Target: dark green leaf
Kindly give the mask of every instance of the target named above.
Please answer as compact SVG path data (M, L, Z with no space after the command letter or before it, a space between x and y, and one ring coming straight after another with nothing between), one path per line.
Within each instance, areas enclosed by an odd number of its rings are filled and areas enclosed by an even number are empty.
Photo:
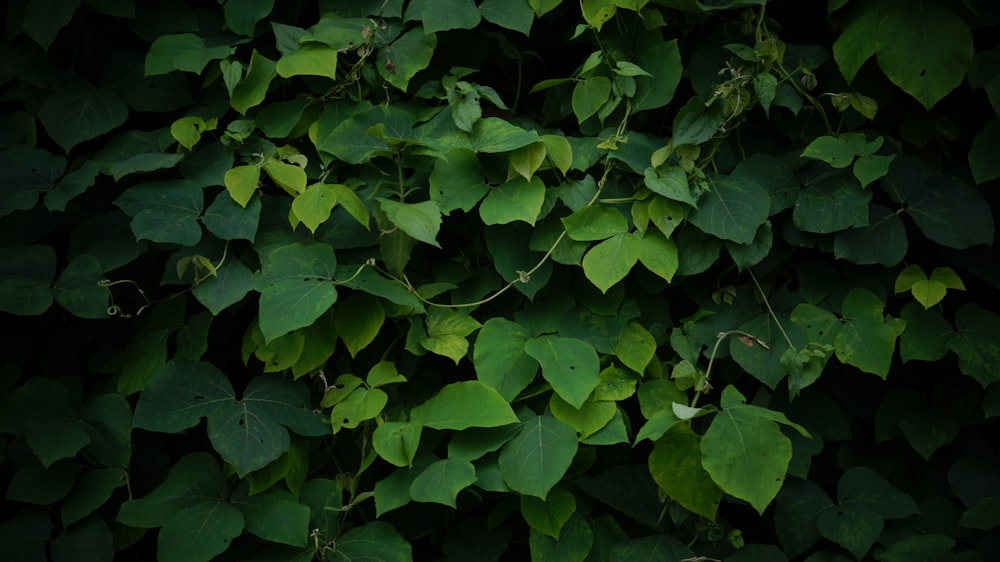
M187 179L157 182L146 182L132 186L115 201L116 205L132 218L132 228L137 240L147 239L156 242L166 242L175 243L185 246L193 246L200 241L202 233L198 220L202 213L204 204L202 188Z
M428 66L437 45L437 35L429 32L418 26L397 38L390 46L380 49L378 58L381 62L378 66L378 70L383 79L400 90L406 91L410 80L420 71Z
M524 345L526 353L535 359L541 365L543 378L550 383L555 391L567 402L577 408L581 406L600 381L598 356L593 347L579 339L548 335L528 340Z
M246 531L262 539L287 545L305 547L309 538L310 508L301 504L290 493L279 488L271 488L260 494L249 495L247 491L249 487L241 487L233 495L229 502L242 514Z
M390 524L380 521L374 521L347 531L341 536L337 538L337 549L329 559L334 562L353 562L368 559L383 562L412 562L411 546Z
M699 437L685 424L674 424L657 440L648 460L650 473L666 494L689 510L713 521L723 493L703 466Z
M1000 316L976 304L967 304L960 308L956 315L956 332L946 345L959 356L959 365L962 373L972 377L985 388L1000 379L1000 375L994 367L1000 360L1000 344L997 340L996 335L1000 329Z
M883 519L870 508L864 505L846 505L842 504L823 511L819 515L817 522L817 527L822 536L842 546L852 553L858 560L862 559L882 533L883 527Z
M472 29L480 23L480 12L473 0L426 0L422 13L422 19L424 26L424 32L428 34L453 29Z
M696 226L705 232L741 244L752 243L758 229L769 217L769 199L766 191L753 181L732 176L712 176L712 189L701 198L698 208L689 214L689 220Z
M869 226L869 202L872 196L871 191L860 188L853 178L845 174L839 174L810 185L801 191L796 201L793 213L793 219L797 227L806 232L823 233L841 231L857 227Z
M544 500L554 485L560 481L568 469L577 451L577 442L576 431L570 426L551 416L546 415L531 418L521 423L519 433L504 445L499 457L499 468L507 485L519 493L537 497Z
M575 513L563 527L558 539L548 536L533 528L530 530L529 541L532 560L559 562L576 562L585 560L592 547L594 539L593 532L587 519Z
M182 33L171 35L162 35L153 42L146 57L145 66L145 76L151 76L165 74L177 70L200 74L211 60L227 58L235 49L226 45L207 45L202 37L191 33Z
M295 329L310 325L333 305L337 298L337 291L333 283L336 267L336 259L331 248L324 244L303 245L296 243L273 250L263 261L261 273L260 328L267 342Z
M439 503L453 508L457 507L455 501L458 493L473 484L476 480L475 468L469 460L457 459L443 459L435 462L425 468L419 475L415 477L410 486L410 496L413 501Z

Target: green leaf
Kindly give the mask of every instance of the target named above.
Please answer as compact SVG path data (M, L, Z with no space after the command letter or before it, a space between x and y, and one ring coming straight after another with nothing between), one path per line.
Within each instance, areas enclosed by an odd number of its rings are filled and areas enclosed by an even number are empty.
M928 110L960 84L972 62L975 53L972 34L966 22L938 3L930 0L919 0L915 2L894 4L879 21L877 39L877 53L879 65L891 81L916 99Z
M113 534L103 519L93 517L71 526L65 527L61 533L53 540L49 546L53 562L73 562L83 560L107 560L113 558L115 552Z
M413 501L439 503L453 508L457 507L455 501L459 492L476 482L475 468L469 460L455 459L444 459L435 462L424 469L412 482L410 486L410 496Z
M518 434L504 445L499 455L499 466L504 481L512 490L545 500L550 490L562 479L572 462L578 448L576 431L570 426L551 416L545 415L533 417L522 422Z
M702 456L699 437L686 424L673 424L656 443L649 455L648 463L649 471L653 478L666 494L685 508L701 516L714 521L722 493L702 464Z
M587 519L579 514L573 514L570 519L563 527L559 539L555 539L532 528L529 533L529 544L531 555L531 560L561 562L573 562L585 560L591 551L594 541L594 534Z
M486 225L503 224L520 221L533 225L541 212L545 197L546 187L540 178L534 176L530 181L520 177L489 190L485 198L480 205L480 216Z
M869 226L869 203L872 197L872 191L859 188L851 176L838 175L808 186L799 193L793 212L793 221L798 228L806 232L825 233L841 231L857 227Z
M896 155L883 156L875 155L861 155L855 162L852 170L854 175L859 181L862 187L866 187L874 181L883 177L888 173L889 167Z
M123 124L128 116L128 109L124 102L112 91L104 89L97 89L85 84L70 84L61 86L51 95L45 98L38 110L38 117L47 132L67 153L79 143L95 138L112 130Z
M895 345L897 334L886 322L883 312L885 304L877 295L864 288L854 288L844 297L841 313L845 320L835 339L836 356L841 362L857 367L863 371L885 378L888 374Z
M478 321L465 314L453 310L440 307L433 307L428 313L426 323L426 338L421 339L420 343L424 348L437 354L451 358L457 364L468 352L468 342L465 338L481 327Z
M485 183L480 164L476 156L471 150L458 148L447 152L443 157L436 160L429 178L430 199L437 203L442 213L448 214L456 208L468 213L489 190L489 186Z
M656 169L647 168L644 173L644 184L652 191L670 200L688 204L693 207L697 208L698 198L693 194L688 182L687 175L679 166L667 166ZM651 209L657 199L650 203Z
M676 38L668 41L657 41L651 46L642 50L635 63L653 76L637 76L635 80L636 90L632 103L632 111L637 112L662 107L672 101L683 72L680 50Z
M372 443L375 450L382 458L391 464L401 467L411 467L418 448L423 426L419 423L411 422L385 422L377 427L372 438Z
M83 519L104 505L111 497L114 490L125 484L121 477L121 468L101 468L87 471L77 481L72 493L67 497L60 510L60 517L65 525L71 525Z
M481 15L473 0L426 0L421 16L424 26L424 32L428 34L453 29L472 29L479 24Z
M353 293L337 305L335 319L336 332L344 343L352 357L356 356L358 352L366 347L374 341L385 320L385 314L379 298L365 293Z
M545 160L547 152L546 144L542 142L536 142L520 148L514 151L510 156L511 168L529 182L534 174Z
M381 208L392 222L408 235L418 240L434 246L440 248L436 238L442 222L440 209L435 201L426 201L418 203L403 203L390 199L378 198Z
M906 323L906 329L900 337L900 355L903 361L907 362L914 359L926 361L938 361L946 355L949 349L948 345L954 333L952 325L935 310L925 310L913 303L909 303L902 309L901 317Z
M202 222L209 231L220 239L227 240L244 239L252 242L256 235L261 214L262 204L259 198L254 200L245 208L240 206L226 193L219 193L201 217Z
M847 142L844 138L838 138L830 136L821 136L812 141L803 151L800 156L804 157L813 158L825 162L834 168L844 168L850 166L857 155L856 147L851 142Z
M322 421L322 416L312 411L308 390L302 383L290 383L274 376L257 376L251 382L238 400L229 382L221 372L209 363L176 360L168 363L146 387L140 396L133 422L135 426L152 431L175 433L194 426L204 417L208 417L208 434L214 448L241 476L265 466L289 449L288 429L305 436L323 435L329 431Z
M611 82L608 78L601 76L594 76L576 82L572 95L572 109L580 124L592 116L607 102L611 94Z
M237 202L240 206L245 208L256 191L260 181L260 168L255 165L243 165L231 169L225 173L224 182L227 190L233 200Z
M775 517L777 534L788 556L796 556L810 548L821 536L815 522L821 514L833 506L833 502L818 484L809 480L801 480L792 478L786 482L776 502Z
M258 22L270 14L274 5L274 0L251 0L242 2L232 1L227 1L224 8L224 15L227 26L235 33L246 36L253 37L255 28Z
M994 155L1000 152L1000 120L992 120L986 124L983 130L975 136L968 154L968 160L975 183L978 185L1000 177L1000 165Z
M259 494L249 494L249 486L241 487L232 495L231 503L242 514L246 531L262 539L292 546L305 547L309 539L310 508L305 505L300 504L289 491L273 487Z
M226 45L207 45L201 36L191 33L176 34L160 36L153 42L146 56L145 65L145 76L152 76L166 74L175 70L200 74L211 60L227 58L235 49Z
M345 185L339 184L330 184L338 204L343 208L361 225L368 231L370 219L368 210L365 204L352 189Z
M232 89L230 103L241 115L245 115L247 110L258 105L263 101L272 80L277 74L276 63L254 50L251 57L251 61L246 74L240 82Z
M581 441L593 435L610 423L617 413L617 408L614 402L586 400L581 408L576 408L566 402L556 394L552 394L548 404L553 416L573 427L579 434Z
M197 299L215 315L230 306L242 300L254 287L254 279L253 274L246 266L239 262L232 261L224 264L216 270L216 275L210 277L195 287L192 292Z
M260 328L267 342L295 329L310 325L333 305L337 298L337 291L333 283L336 267L336 259L331 247L324 244L305 245L297 243L278 248L269 253L263 261L260 280Z
M1000 329L1000 316L977 304L966 304L957 311L955 321L956 333L948 343L948 348L954 351L959 357L959 366L962 373L973 378L985 388L1000 379L1000 373L994 368L1000 361L1000 344L997 340L996 335Z
M688 559L695 558L695 553L673 536L657 534L641 538L631 539L613 547L609 559L618 560L683 561Z
M473 127L472 148L476 153L498 153L509 152L536 142L541 138L536 131L523 129L497 117L488 117L477 121Z
M724 103L713 103L707 106L701 99L694 97L685 104L678 112L673 123L673 136L672 141L675 148L687 144L697 145L705 142L712 138L725 121L725 113L722 107Z
M905 227L901 218L889 209L876 203L871 203L869 207L869 226L836 232L833 254L840 259L846 259L857 264L878 264L890 267L897 265L905 257L909 244Z
M591 205L580 209L569 216L560 219L569 238L580 241L586 241L603 240L619 234L627 233L629 229L628 223L624 215L617 208L599 205Z
M464 381L444 386L434 397L411 410L411 420L418 422L423 426L435 429L449 429L460 430L472 427L495 427L518 422L517 418L507 401L493 389L478 381Z
M579 409L600 381L598 356L593 347L579 339L548 335L530 339L524 344L525 352L541 364L543 378L551 384L556 393L568 403Z
M774 498L782 486L792 453L791 442L780 430L775 422L762 416L760 411L751 406L739 404L745 400L734 387L728 386L723 393L723 409L716 415L701 441L704 467L718 486L725 492L749 502L760 514Z
M934 562L939 560L960 559L961 555L956 555L952 550L955 545L955 538L938 534L927 534L909 537L894 543L884 550L875 554L875 559L884 562Z
M625 278L639 259L640 250L643 245L640 239L629 233L622 233L614 236L596 245L585 254L582 261L582 265L586 277L598 288L605 293L618 282Z
M817 527L822 536L842 546L849 551L859 560L863 558L881 534L884 526L882 518L867 506L846 504L834 507L821 512L817 521Z
M54 2L50 0L30 0L23 8L23 20L22 27L44 50L48 49L60 31L64 27L71 21L81 2L80 0L74 0Z
M75 257L61 273L54 286L53 295L57 303L71 313L81 318L89 318L100 319L108 317L109 294L106 288L98 284L103 278L103 269L99 261L94 256L87 254L82 254Z
M134 527L149 528L165 526L183 509L200 503L219 504L224 502L229 493L225 480L217 462L209 453L200 452L187 454L175 463L164 481L144 497L131 499L123 503L115 521Z
M876 53L878 36L879 24L888 6L887 2L876 1L854 4L845 14L845 24L843 30L833 45L833 54L839 68L847 83L851 83L863 64Z
M676 243L659 232L648 230L640 240L638 259L645 267L668 282L672 281L674 275L679 267L679 257Z
M629 322L619 336L615 349L615 355L621 360L623 364L641 375L649 363L655 356L656 342L652 335L638 322Z
M838 503L842 505L853 503L869 506L880 517L886 519L902 519L920 512L916 503L911 497L890 484L887 479L868 467L860 466L847 469L841 477L838 483Z
M926 460L930 459L931 455L941 447L953 441L959 430L958 422L952 417L944 414L930 412L925 410L911 413L902 417L899 422L899 427L906 439L914 449Z
M29 246L9 246L0 248L0 311L20 315L39 315L50 307L53 301L51 285L55 277L56 257L54 249L50 246L33 245Z
M520 324L498 317L488 319L479 331L473 351L473 360L478 380L494 389L508 402L513 401L521 391L534 381L539 365L525 350L525 345L531 338L531 333Z
M273 158L269 158L263 162L262 168L275 184L283 189L289 194L296 197L304 193L307 182L307 176L303 168L297 165L283 162Z
M484 0L479 6L482 18L501 27L519 32L528 37L535 14L526 0Z
M574 495L570 492L559 488L553 488L545 501L532 496L520 495L520 511L529 527L543 534L559 540L561 530L576 510L576 503Z
M696 226L705 232L741 244L748 244L754 241L757 230L768 219L770 206L767 192L759 185L753 181L732 176L712 176L712 189L702 197L698 208L691 212L688 218Z
M382 412L388 401L388 395L382 389L354 388L343 400L336 403L330 414L333 433L337 433L342 428L352 429L357 427L363 422L374 418ZM323 405L328 405L325 399Z
M298 45L297 50L284 54L277 62L275 68L276 73L283 78L288 78L294 76L316 76L329 78L333 80L337 80L337 50L327 45L319 43L306 43Z
M378 60L383 62L377 66L379 73L383 79L402 91L406 91L410 80L420 71L428 66L437 44L437 37L435 33L427 32L419 26L396 38L392 44L379 50Z
M132 218L132 230L138 240L146 239L156 242L176 243L185 246L193 246L201 240L202 230L198 222L204 207L203 192L202 188L189 180L173 180L158 182L146 182L134 185L123 193L114 203Z
M337 550L328 558L333 562L349 562L368 559L383 562L412 562L411 545L390 524L380 521L373 521L362 526L353 528L337 538Z

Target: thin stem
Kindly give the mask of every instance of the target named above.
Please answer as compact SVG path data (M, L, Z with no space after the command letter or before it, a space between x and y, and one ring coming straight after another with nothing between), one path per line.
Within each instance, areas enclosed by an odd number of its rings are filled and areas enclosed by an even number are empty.
M767 308L770 315L775 322L779 330L790 348L796 351L796 347L792 342L775 313L761 287L752 270L748 268L747 271L749 272L750 276L762 298Z

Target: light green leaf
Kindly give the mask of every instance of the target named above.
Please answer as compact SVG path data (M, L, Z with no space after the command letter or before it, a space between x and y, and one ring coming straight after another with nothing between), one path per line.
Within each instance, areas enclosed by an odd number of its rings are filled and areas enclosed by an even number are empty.
M547 151L545 142L536 142L515 150L510 156L511 168L526 180L530 181L534 174L545 160Z
M277 74L275 61L270 60L254 50L251 57L250 65L245 76L232 90L230 103L241 115L245 115L247 110L258 105L263 101L272 80Z
M429 177L430 198L438 204L441 212L447 214L456 209L460 209L466 212L470 211L488 191L489 187L485 182L479 161L473 152L467 149L454 149L435 161L434 167Z
M505 224L516 221L523 221L533 226L541 211L545 198L545 185L539 177L534 177L529 181L522 178L517 178L494 188L490 189L485 198L480 205L480 216L486 225Z
M681 202L696 208L698 204L698 198L693 194L688 182L687 174L678 166L665 166L657 169L647 168L644 172L644 183L647 188L669 200ZM651 208L655 201L650 203Z
M605 294L613 286L626 277L638 260L642 243L638 237L628 233L622 233L614 236L596 245L587 252L582 261L582 266L586 277Z
M702 455L699 438L687 424L674 423L656 443L648 458L649 472L666 494L687 509L714 522L717 509L723 493L702 465Z
M411 237L426 243L441 248L436 239L442 221L440 210L437 203L433 200L416 203L403 203L393 200L382 198L378 198L381 208L386 214L390 221Z
M621 333L615 347L615 355L628 367L641 375L644 373L646 367L655 355L656 343L652 335L638 322L629 322Z
M617 8L613 0L581 0L580 5L585 21L598 32L602 28L603 24L614 16Z
M331 212L337 202L336 193L332 185L323 183L318 183L306 187L304 192L297 196L293 200L291 208L296 217L314 234L316 229L329 218Z
M571 101L573 111L580 123L592 116L606 103L611 95L611 81L603 76L595 76L579 80L574 86Z
M336 306L335 323L337 333L346 346L351 357L355 357L359 351L365 348L374 341L384 322L385 314L379 298L370 294L357 292L352 294Z
M388 395L381 389L372 389L361 387L356 387L342 400L336 403L330 413L331 426L334 434L345 428L352 429L357 427L363 422L377 417L384 409L388 401Z
M572 462L578 448L576 431L570 426L551 416L544 415L531 418L521 422L519 433L504 445L499 456L499 467L504 481L512 490L545 500L550 490L562 479Z
M548 335L529 340L525 344L525 352L536 360L541 365L543 377L564 400L579 409L600 381L598 356L593 347L579 339Z
M892 82L919 101L928 111L942 98L961 84L967 69L971 66L975 52L971 30L966 22L937 2L929 0L917 0L913 2L895 3L879 21L877 39L877 55L879 65Z
M618 410L614 402L604 401L595 401L588 399L579 409L565 402L558 394L552 394L548 404L553 415L559 420L572 426L578 433L581 440L588 438L606 426L615 416Z
M472 427L496 427L518 422L508 402L493 389L478 381L463 381L445 386L433 397L411 410L411 420L419 423L423 426L435 429L447 429L460 430Z
M332 80L337 80L337 51L328 45L317 43L305 43L299 45L297 50L283 55L277 62L275 68L277 74L283 78L288 78L294 76L313 76L326 77Z
M410 486L410 496L413 501L439 503L453 508L457 507L455 501L459 492L476 482L475 468L469 460L457 459L444 459L435 462L424 469L412 482Z
M827 163L832 167L837 168L844 168L851 165L857 155L857 151L855 145L840 138L829 136L821 136L812 141L803 151L800 156L817 159Z
M676 243L659 232L651 230L647 230L640 240L638 259L647 269L669 282L671 281L679 266L678 249Z
M513 401L521 391L529 385L534 379L539 367L538 362L525 352L525 344L531 337L530 332L519 324L500 317L492 317L484 324L479 332L473 351L473 359L477 377L480 381L493 388L507 401Z
M850 291L844 299L841 312L845 320L835 339L835 349L837 358L842 362L857 367L863 371L885 377L888 373L895 345L897 334L886 322L883 312L885 304L877 295L864 288L855 288Z
M378 60L384 63L377 65L381 77L400 90L406 91L410 80L421 70L428 66L437 43L437 36L433 33L426 33L424 29L418 26L400 36L390 45L379 50Z
M702 197L698 208L691 212L688 217L693 224L705 232L741 244L748 244L753 242L758 229L768 218L770 206L768 194L760 185L753 181L732 176L711 176L712 189Z
M481 327L480 323L466 314L450 309L439 307L433 307L428 313L426 323L426 331L427 337L421 339L420 343L424 348L437 354L451 358L457 364L467 353L469 344L466 337Z
M145 76L151 76L165 74L177 70L198 74L202 73L206 65L212 60L227 58L235 49L227 45L207 45L201 36L191 33L182 33L173 35L163 35L157 38L150 47L145 59Z
M741 403L745 400L733 386L728 386L723 393L723 409L716 415L701 441L704 467L718 486L725 492L749 502L761 514L781 489L792 453L791 442L780 430L776 422L760 416L760 411Z
M332 189L338 204L343 208L368 231L370 219L368 210L365 204L351 188L342 184L328 184Z
M294 197L297 197L306 191L307 175L303 168L297 165L283 162L274 158L269 158L263 162L262 168L275 184Z
M473 127L472 148L475 152L492 153L498 153L509 152L538 141L540 137L536 131L523 129L498 117L488 117L477 121Z
M38 109L38 117L53 140L68 152L79 143L92 139L108 132L123 124L128 116L128 107L112 90L96 89L89 85L70 84L60 86L53 94L45 98Z
M572 240L586 241L603 240L612 236L628 232L628 223L624 215L617 208L600 205L593 205L582 208L571 215L560 219L567 233Z
M423 426L419 423L411 422L385 422L377 427L372 438L372 443L375 450L382 458L391 464L401 467L411 467L418 448Z
M559 488L553 488L545 501L533 496L524 495L520 496L520 511L530 528L558 540L561 530L576 510L576 503L574 495L570 492Z
M243 165L231 169L225 173L224 182L227 190L233 200L237 202L240 206L245 208L258 187L260 179L260 168L255 165Z

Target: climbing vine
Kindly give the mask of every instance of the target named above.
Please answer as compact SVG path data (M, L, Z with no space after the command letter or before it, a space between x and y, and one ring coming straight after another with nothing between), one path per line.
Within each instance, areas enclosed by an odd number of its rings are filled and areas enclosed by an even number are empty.
M0 471L7 495L0 536L12 559L27 560L648 560L988 560L1000 555L996 423L1000 410L1000 324L994 218L1000 142L1000 7L978 0L711 0L431 0L144 2L129 0L22 0L6 4L0 167L0 310L7 327L0 370Z

